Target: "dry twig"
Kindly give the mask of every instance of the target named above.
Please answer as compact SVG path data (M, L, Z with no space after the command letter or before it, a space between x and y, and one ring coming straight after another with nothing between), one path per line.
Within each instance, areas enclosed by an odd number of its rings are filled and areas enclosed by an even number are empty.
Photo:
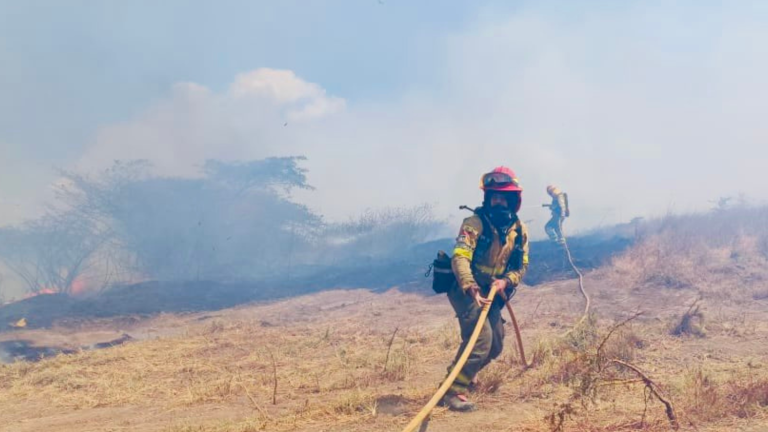
M400 327L396 327L389 341L385 360L383 368L383 372L386 372L391 351L392 346L396 335Z
M635 373L644 382L646 387L665 407L666 414L673 429L678 431L679 427L679 424L672 405L663 395L658 385L644 374L640 369L633 365L618 359L611 359L610 362L620 365L629 369Z
M634 314L623 321L613 326L602 340L598 346L596 353L599 359L600 358L605 344L615 331L638 317L644 313L643 311L639 311Z
M265 419L268 419L269 417L268 413L260 406L252 396L245 385L241 382L238 382L238 383L244 391L246 396L250 401L253 405Z
M276 405L276 397L278 385L277 374L277 369L276 362L273 351L271 350L269 351L272 362L273 368L273 390L272 401L273 405Z

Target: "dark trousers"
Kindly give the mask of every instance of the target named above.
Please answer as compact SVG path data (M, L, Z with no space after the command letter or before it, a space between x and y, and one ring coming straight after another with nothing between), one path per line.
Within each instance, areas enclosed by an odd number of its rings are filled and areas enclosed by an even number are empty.
M501 309L504 303L494 302L490 310L479 337L466 362L453 384L450 390L456 393L465 393L471 381L479 371L500 355L503 349L504 329L501 317ZM455 358L448 370L452 370L463 352L473 332L482 310L470 296L464 292L458 285L454 284L448 293L448 297L459 321L462 341Z

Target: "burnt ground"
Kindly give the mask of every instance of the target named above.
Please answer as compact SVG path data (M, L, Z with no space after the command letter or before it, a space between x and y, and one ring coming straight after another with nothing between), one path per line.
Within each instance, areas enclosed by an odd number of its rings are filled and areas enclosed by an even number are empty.
M10 363L16 361L35 361L46 357L50 357L59 354L73 354L75 350L58 347L41 346L37 346L34 341L26 339L18 339L14 340L0 341L0 363Z
M52 330L24 330L20 333L10 333L0 334L0 364L21 361L36 361L61 354L74 354L82 351L109 348L133 341L134 337L119 330L84 331L78 328L60 329Z
M450 250L453 240L443 239L418 245L406 252L401 260L385 260L361 259L366 265L329 267L318 269L308 268L296 269L297 276L253 282L179 281L153 281L124 286L116 286L98 296L82 299L76 299L63 295L41 295L0 307L0 332L14 330L8 325L26 317L28 329L48 328L58 323L76 324L80 320L126 316L149 316L165 312L172 313L219 310L250 302L278 299L332 289L352 289L365 288L380 292L396 287L405 292L431 294L431 279L425 277L425 272L438 250ZM603 233L570 238L569 245L576 264L584 270L594 269L605 263L613 256L630 246L631 240L623 236ZM551 281L572 278L573 273L560 246L546 240L531 243L531 264L524 282L532 286Z

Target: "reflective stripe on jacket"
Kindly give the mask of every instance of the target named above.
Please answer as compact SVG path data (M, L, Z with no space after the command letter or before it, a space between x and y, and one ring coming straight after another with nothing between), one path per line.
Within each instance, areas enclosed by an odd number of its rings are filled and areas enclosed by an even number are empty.
M528 232L526 226L519 220L508 229L505 245L501 244L498 231L488 223L488 227L492 230L492 239L488 247L484 251L480 251L480 256L474 256L480 238L483 232L483 223L479 215L473 215L463 221L453 252L452 267L461 288L466 291L471 285L476 284L482 287L487 287L496 279L506 278L512 286L516 286L520 283L528 265L528 255L529 251ZM518 229L522 234L521 248L522 257L519 263L508 264L515 248Z

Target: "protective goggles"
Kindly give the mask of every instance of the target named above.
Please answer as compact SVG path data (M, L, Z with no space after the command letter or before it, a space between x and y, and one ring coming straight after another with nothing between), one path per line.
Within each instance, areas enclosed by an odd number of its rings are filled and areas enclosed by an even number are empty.
M505 173L496 172L492 172L482 176L481 181L482 187L487 188L503 188L512 185L519 186L519 182L516 179Z

